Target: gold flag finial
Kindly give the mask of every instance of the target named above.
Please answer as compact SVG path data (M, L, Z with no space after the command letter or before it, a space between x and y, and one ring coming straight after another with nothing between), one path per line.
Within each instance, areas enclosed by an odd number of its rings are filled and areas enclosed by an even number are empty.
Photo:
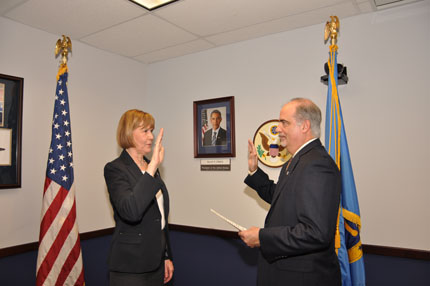
M335 45L337 41L337 37L339 33L340 25L340 24L339 20L337 16L330 16L331 20L330 22L328 21L326 22L324 34L324 43L327 43L328 38L331 38L331 45Z
M67 63L67 57L70 49L70 53L72 50L72 43L69 37L67 37L64 35L62 35L63 40L59 39L57 40L55 50L55 57L56 55L56 58L61 51L62 57L62 65L66 65Z

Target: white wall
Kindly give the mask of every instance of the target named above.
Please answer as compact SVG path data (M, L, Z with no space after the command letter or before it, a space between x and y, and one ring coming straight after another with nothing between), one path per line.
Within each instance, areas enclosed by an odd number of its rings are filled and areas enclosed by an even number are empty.
M143 108L143 90L145 86L144 74L145 66L134 61L92 48L76 41L73 45L72 54L69 58L69 76L68 87L70 104L74 160L78 223L80 232L84 232L111 227L113 223L103 175L103 165L117 156L119 151L115 139L116 126L119 118L124 111L131 108ZM60 58L55 59L54 54L55 43L61 35L52 35L0 17L0 73L24 77L23 108L22 180L22 187L18 189L0 189L0 248L37 241L39 232L42 196L48 152L51 136L51 125L53 113L57 71Z
M170 223L230 230L234 230L208 211L212 208L246 226L262 226L268 207L243 182L247 167L246 140L252 137L257 127L266 120L278 118L280 106L294 96L309 97L317 103L325 114L326 87L319 82L329 49L322 41L324 24L306 28L239 43L147 66L74 42L72 55L69 59L69 85L79 230L85 232L113 226L103 175L103 165L118 154L115 138L116 122L125 110L136 107L152 113L156 119L156 128L165 127L166 158L161 171L170 192L172 209ZM430 250L429 209L430 196L426 178L430 156L428 145L430 134L426 113L430 106L429 92L430 4L425 2L341 20L338 62L347 65L350 82L339 89L362 215L362 243ZM54 45L59 36L45 33L0 17L0 73L24 77L24 96L22 189L0 189L0 248L38 241L42 193L50 134L58 59L54 59ZM236 108L236 158L232 158L232 170L228 172L200 172L200 159L193 158L193 101L234 95ZM263 168L276 180L280 169Z
M165 179L170 190L172 203L170 223L230 230L234 229L209 212L211 207L244 226L262 226L268 207L243 182L247 169L247 139L252 138L259 125L267 120L277 118L282 104L294 97L309 97L320 106L324 115L327 89L319 80L328 57L328 47L322 43L324 24L244 42L148 66L148 94L151 98L147 109L155 114L157 127L165 127L166 160L163 166ZM430 136L427 113L430 107L429 79L430 24L429 1L418 4L341 20L338 62L347 65L350 82L339 89L362 216L362 243L430 250L429 208L428 165L430 158L429 146ZM236 135L237 155L232 160L231 172L200 172L200 160L193 158L193 101L221 97L234 95L236 108ZM276 181L279 170L262 166Z

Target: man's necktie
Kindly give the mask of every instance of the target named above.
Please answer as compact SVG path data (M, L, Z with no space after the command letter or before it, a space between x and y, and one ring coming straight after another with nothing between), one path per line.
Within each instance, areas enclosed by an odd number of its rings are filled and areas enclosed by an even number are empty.
M285 170L287 176L288 174L289 176L289 170L288 169L290 165L293 158L294 157L291 157L288 162Z
M212 145L215 145L217 136L216 132L213 133L212 142L211 141Z

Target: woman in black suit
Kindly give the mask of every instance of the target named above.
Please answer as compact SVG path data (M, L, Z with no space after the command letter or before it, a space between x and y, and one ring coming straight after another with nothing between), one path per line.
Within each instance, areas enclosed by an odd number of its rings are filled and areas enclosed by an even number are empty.
M111 286L123 285L132 286L162 285L168 282L172 277L174 268L172 263L167 220L169 209L169 199L167 189L159 174L158 169L164 158L164 148L162 144L163 130L162 128L155 142L152 158L148 160L145 156L151 152L153 142L154 118L148 113L134 109L124 113L119 122L117 132L117 139L119 146L124 149L118 158L106 164L104 174L114 215L115 227L108 258L110 282Z

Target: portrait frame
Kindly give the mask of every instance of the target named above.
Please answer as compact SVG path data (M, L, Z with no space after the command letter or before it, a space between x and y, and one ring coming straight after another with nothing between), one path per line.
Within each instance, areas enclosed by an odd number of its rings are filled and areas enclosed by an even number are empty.
M21 159L22 137L22 121L23 99L23 92L24 78L2 74L0 74L0 183L0 189L13 188L21 188Z
M193 102L194 142L194 158L232 157L236 157L235 142L235 123L234 96L226 97L195 101ZM215 114L219 111L221 118L220 129L217 128L219 137L215 144L208 144L209 142L205 139L204 135L208 136L207 134L212 133L211 114Z
M258 160L264 165L268 167L275 168L281 167L291 158L291 154L285 149L287 148L281 146L278 133L275 128L279 125L279 120L275 119L270 120L266 121L259 126L254 134L253 143L256 149L257 155Z

